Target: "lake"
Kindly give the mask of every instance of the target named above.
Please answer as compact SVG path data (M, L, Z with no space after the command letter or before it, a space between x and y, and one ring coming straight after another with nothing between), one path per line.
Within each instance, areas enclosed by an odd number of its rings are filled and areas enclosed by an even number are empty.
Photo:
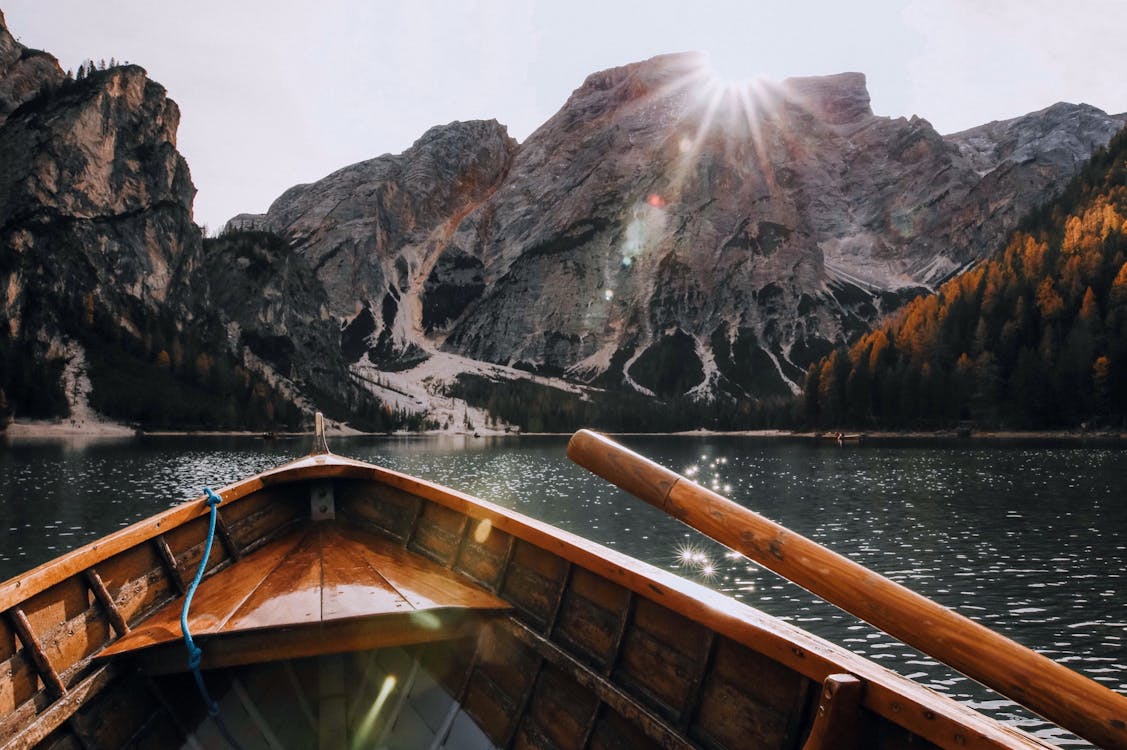
M626 445L853 559L1092 677L1113 689L1127 694L1127 501L1127 447L1120 445L959 441L878 441L840 447L832 442L721 436L676 437L621 437ZM442 483L545 521L716 588L1061 745L1084 747L1004 700L685 527L570 463L564 455L566 437L513 437L357 438L332 440L335 452ZM305 453L308 440L181 437L177 438L34 440L0 443L0 581L161 509Z

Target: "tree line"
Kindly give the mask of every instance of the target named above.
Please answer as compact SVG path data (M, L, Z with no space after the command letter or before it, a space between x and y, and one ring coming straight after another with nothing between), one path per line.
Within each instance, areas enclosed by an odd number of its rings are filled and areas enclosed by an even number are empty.
M972 423L976 426L1028 429L1123 425L1127 416L1127 243L1124 226L1127 215L1127 131L1123 131L1093 157L1060 197L1030 214L997 255L944 284L933 294L920 297L848 347L839 347L807 370L801 413L812 424L930 428Z

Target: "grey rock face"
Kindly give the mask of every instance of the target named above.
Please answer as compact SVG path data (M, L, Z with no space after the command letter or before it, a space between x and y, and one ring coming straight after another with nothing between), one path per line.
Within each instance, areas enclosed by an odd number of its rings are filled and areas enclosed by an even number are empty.
M517 147L497 123L458 123L434 129L403 155L379 157L285 192L264 216L240 215L233 223L270 229L291 238L326 289L332 315L344 324L349 356L388 366L404 352L441 349L467 357L662 395L767 397L792 391L809 362L910 297L991 253L1023 214L1051 196L1125 121L1084 105L1059 104L1037 113L944 137L925 120L873 116L863 74L851 73L737 87L712 79L699 55L664 56L591 75L557 114Z
M419 292L434 273L439 280L447 270L455 274L455 285L463 281L457 263L444 262L435 270L436 258L464 214L482 203L505 175L516 144L497 122L476 121L432 128L402 155L387 155L344 168L313 184L293 187L277 199L264 216L240 215L230 225L265 229L289 238L317 276L330 301L330 313L344 322L363 312L366 347L353 342L348 351L357 358L369 350L373 360L389 365L402 355L419 356L415 341L425 323ZM445 308L437 313L449 317ZM355 339L357 328L348 335Z
M190 279L191 306L200 316L215 315L231 340L227 343L233 351L247 350L272 370L276 378L288 380L291 387L325 393L343 393L342 384L349 380L341 358L338 329L328 310L328 300L322 287L303 258L285 241L274 235L262 232L245 231L205 242L204 252Z
M143 330L143 318L165 303L170 289L199 251L199 231L191 221L191 204L195 193L186 164L174 145L179 112L162 87L148 79L143 68L129 65L95 73L82 81L69 81L49 73L41 82L39 93L8 114L0 129L0 228L0 281L8 290L4 308L10 335L19 336L26 321L43 330L22 333L48 337L60 325L60 316L91 305L88 298L120 317L124 329Z
M22 104L37 97L42 91L61 84L65 77L55 58L44 52L27 48L17 42L9 31L2 12L0 10L0 125L16 109Z
M486 286L480 298L453 327L445 346L469 356L639 385L661 381L649 355L689 336L694 347L677 344L680 365L702 372L696 392L765 395L787 381L797 383L812 354L851 335L899 303L900 295L937 282L991 252L1022 215L1061 187L1095 148L1107 141L1124 121L1083 106L1059 105L976 135L998 146L968 153L966 137L942 138L925 120L873 117L860 73L800 80L736 91L702 78L691 57L674 55L592 76L557 115L523 144L502 187L455 235L450 251L481 258ZM488 214L491 231L463 231ZM731 357L746 349L743 366Z

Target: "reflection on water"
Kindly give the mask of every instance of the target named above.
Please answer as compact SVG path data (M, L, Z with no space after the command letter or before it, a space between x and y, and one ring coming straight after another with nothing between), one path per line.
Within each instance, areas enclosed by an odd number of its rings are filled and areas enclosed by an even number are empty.
M1127 509L1120 489L1127 484L1127 450L1119 447L954 444L871 444L858 447L742 438L678 438L634 437L624 443L759 512L1120 691L1127 692L1127 585ZM465 438L355 439L335 442L337 452L433 480L533 516L723 591L975 706L1062 744L1071 743L1003 700L614 488L566 461L563 438ZM174 438L133 442L25 442L0 447L0 576L0 580L165 507L304 453L305 441Z

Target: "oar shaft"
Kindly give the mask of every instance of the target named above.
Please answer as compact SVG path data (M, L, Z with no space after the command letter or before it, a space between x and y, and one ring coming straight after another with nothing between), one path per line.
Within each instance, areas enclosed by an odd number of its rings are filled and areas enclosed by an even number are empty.
M567 455L578 464L835 605L1037 713L1060 726L1104 748L1127 750L1127 698L993 631L731 501L595 433L583 429L571 438Z

